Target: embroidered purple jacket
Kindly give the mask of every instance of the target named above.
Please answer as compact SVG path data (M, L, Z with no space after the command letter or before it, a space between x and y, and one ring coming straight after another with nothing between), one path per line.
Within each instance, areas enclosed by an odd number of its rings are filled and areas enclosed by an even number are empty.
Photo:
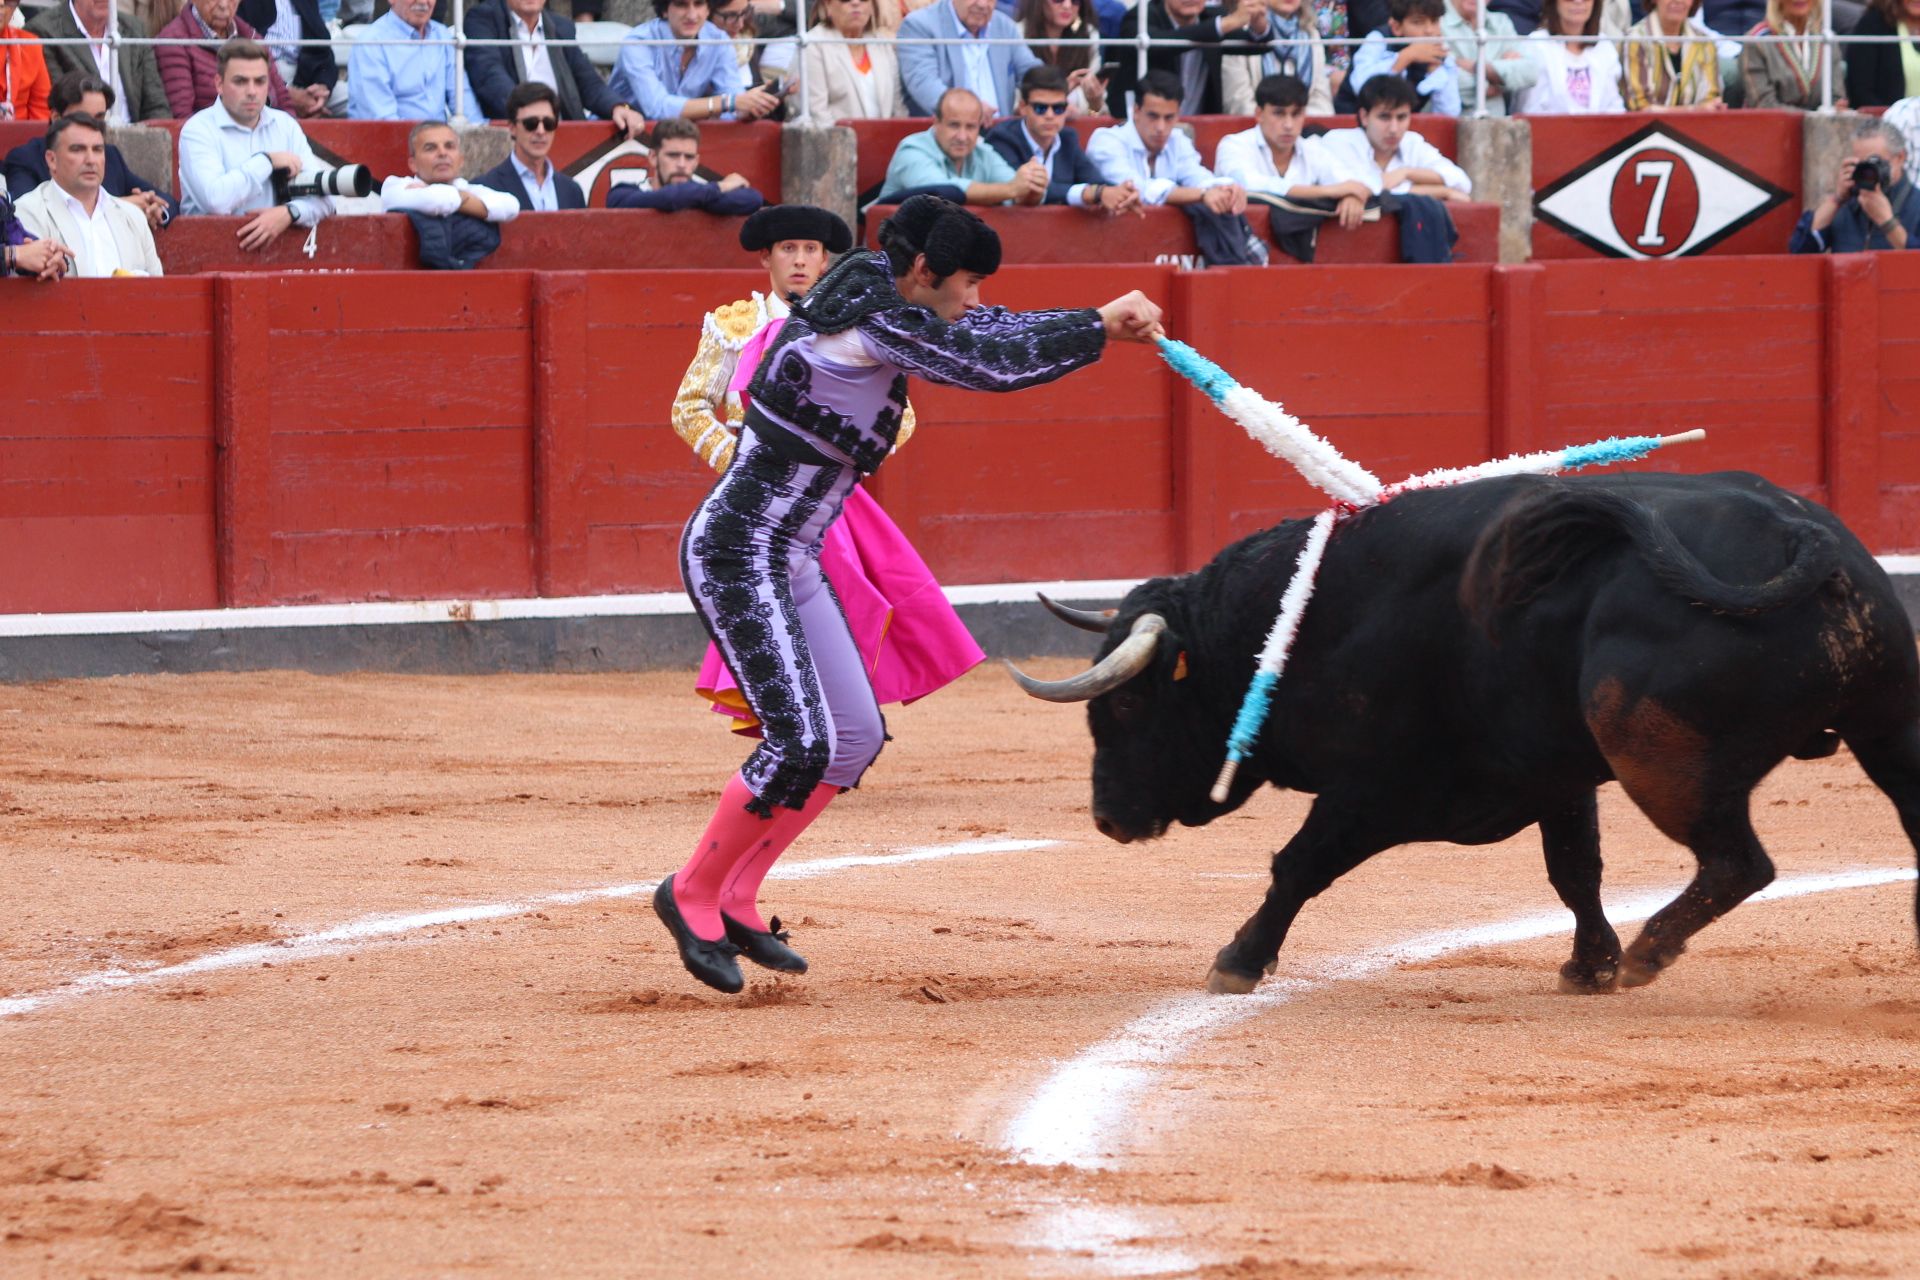
M902 299L884 253L855 251L838 261L795 307L747 388L752 404L772 423L847 459L862 473L872 473L891 452L907 402L906 375L912 374L940 384L985 391L1012 391L1049 382L1098 359L1106 335L1098 311L1089 309L1012 312L999 307L975 309L952 323Z

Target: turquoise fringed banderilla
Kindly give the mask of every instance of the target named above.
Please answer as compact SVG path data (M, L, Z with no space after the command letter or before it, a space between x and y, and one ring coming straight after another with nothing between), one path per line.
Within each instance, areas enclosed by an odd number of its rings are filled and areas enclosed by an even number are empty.
M1239 385L1225 370L1183 342L1163 337L1158 340L1159 349L1167 363L1217 404L1222 400L1227 393Z

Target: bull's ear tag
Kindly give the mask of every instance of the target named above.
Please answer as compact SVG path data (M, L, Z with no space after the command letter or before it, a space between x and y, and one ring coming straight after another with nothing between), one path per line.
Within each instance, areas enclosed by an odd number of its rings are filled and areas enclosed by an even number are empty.
M1184 680L1188 675L1187 656L1183 649L1177 656L1172 678L1176 681Z

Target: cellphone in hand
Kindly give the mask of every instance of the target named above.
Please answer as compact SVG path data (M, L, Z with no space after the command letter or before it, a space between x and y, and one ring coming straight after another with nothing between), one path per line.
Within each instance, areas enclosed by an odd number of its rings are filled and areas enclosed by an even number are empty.
M1119 74L1122 64L1115 62L1108 62L1101 65L1095 72L1095 77L1103 81L1111 81L1115 75Z

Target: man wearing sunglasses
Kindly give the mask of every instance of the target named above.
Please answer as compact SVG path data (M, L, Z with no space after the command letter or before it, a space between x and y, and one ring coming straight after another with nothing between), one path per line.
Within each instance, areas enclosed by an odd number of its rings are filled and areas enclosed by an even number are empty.
M1069 90L1067 77L1058 67L1043 63L1028 70L1021 80L1018 114L990 129L983 139L1015 169L1035 158L1047 168L1046 204L1064 204L1111 216L1139 210L1139 193L1131 179L1117 184L1106 183L1100 169L1082 148L1077 131L1066 126Z
M535 80L516 85L505 102L505 111L513 146L509 158L477 179L481 185L516 197L523 211L536 212L584 209L586 199L578 183L552 165L549 155L559 123L559 104L554 90Z

